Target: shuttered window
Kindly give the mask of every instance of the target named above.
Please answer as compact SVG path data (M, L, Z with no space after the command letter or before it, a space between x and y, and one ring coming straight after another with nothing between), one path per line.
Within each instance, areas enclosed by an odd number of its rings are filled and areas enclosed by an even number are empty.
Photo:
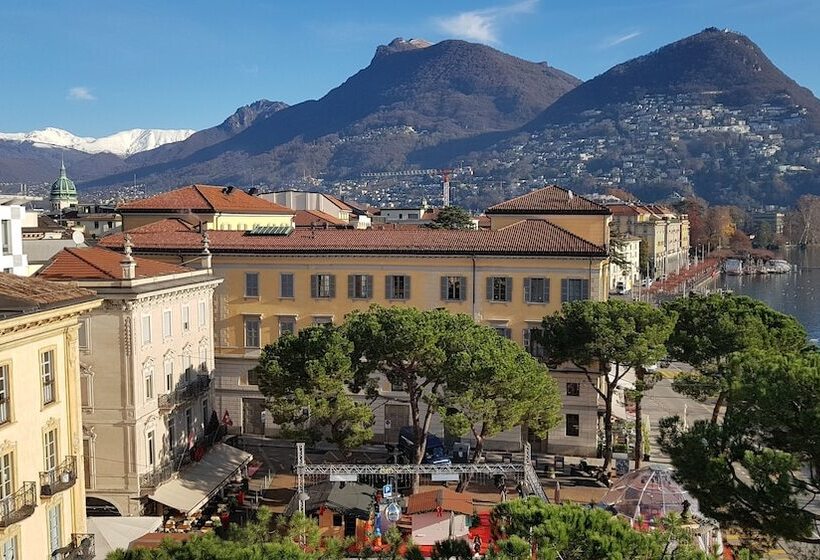
M524 300L528 303L549 303L549 294L550 282L548 278L538 277L524 278Z
M494 326L492 327L498 334L498 335L508 339L512 338L511 337L511 329L507 327L503 326Z
M255 272L245 273L245 297L259 297L259 274Z
M565 435L571 437L578 437L580 434L580 418L578 414L566 414L565 417Z
M373 277L370 275L348 275L348 297L352 299L370 299L372 296Z
M294 275L291 273L280 273L280 298L294 298Z
M586 279L562 279L561 284L561 302L567 302L589 299L589 281Z
M487 300L500 302L507 301L511 301L512 293L512 277L487 277Z
M385 298L389 300L406 300L410 299L410 286L411 280L409 276L397 275L387 275L385 283Z
M261 324L260 317L245 317L244 321L245 341L245 347L250 348L260 348L261 344L260 336Z
M540 336L541 332L540 328L534 327L528 327L523 330L523 344L525 348L532 356L540 358L544 355L543 347L540 342Z
M2 365L0 368L0 424L10 421L10 412L9 385L9 381L10 369L8 365Z
M440 286L441 294L441 300L446 301L462 301L466 300L467 294L467 281L466 277L460 276L442 276Z
M327 274L316 274L311 276L311 297L316 298L334 298L336 289L335 280L335 275Z
M52 555L52 559L54 556L54 552L62 546L62 529L61 508L60 504L56 504L48 510L48 529L49 545Z

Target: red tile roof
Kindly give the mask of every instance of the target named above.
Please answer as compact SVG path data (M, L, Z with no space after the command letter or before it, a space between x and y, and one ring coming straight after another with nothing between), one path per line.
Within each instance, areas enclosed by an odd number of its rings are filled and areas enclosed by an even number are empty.
M321 211L315 210L297 210L294 217L294 225L297 227L309 227L312 225L323 225L326 223L333 226L346 226L348 223L331 215Z
M87 247L85 248L65 248L57 254L37 272L37 276L50 280L123 280L121 263L125 255L120 253L99 247ZM136 266L135 271L137 279L168 275L189 272L193 269L172 264L139 257L135 257Z
M237 188L194 184L156 195L152 197L133 201L118 205L117 210L122 213L166 211L170 212L189 211L195 213L250 213L273 214L294 214L293 210L283 206L246 193Z
M328 194L324 194L325 198L326 198L342 210L351 211L354 209L352 207L344 201L332 195Z
M473 503L471 497L462 493L458 493L448 488L442 488L434 490L414 494L408 497L407 502L406 513L411 515L436 511L439 506L443 512L455 512L469 515L473 513L474 509Z
M241 231L213 230L208 232L211 253L319 254L323 253L370 254L478 254L594 257L603 258L608 254L605 249L545 220L539 219L527 219L496 230L452 230L421 228L408 229L376 228L360 230L354 229L322 229L298 228L288 235L251 235ZM188 252L201 250L201 236L196 227L180 219L166 219L129 231L135 251L156 252ZM103 247L118 248L123 247L123 233L106 236L99 242Z
M578 195L569 190L555 185L551 185L531 192L495 205L486 210L486 214L519 214L523 213L530 214L595 214L606 215L610 214L609 210L604 206Z
M7 273L0 273L0 318L9 313L15 314L72 304L77 302L90 300L95 297L95 292L81 288L68 286L48 281L40 278L22 277Z

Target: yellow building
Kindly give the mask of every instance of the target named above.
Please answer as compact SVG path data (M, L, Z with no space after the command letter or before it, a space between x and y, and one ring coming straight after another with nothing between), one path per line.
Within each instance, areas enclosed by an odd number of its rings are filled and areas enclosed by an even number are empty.
M249 230L262 227L293 227L294 210L246 193L240 189L230 186L226 187L195 184L183 187L148 198L121 204L117 207L117 211L122 217L122 230L127 231L154 222L168 218L183 217L190 223L206 223L209 230Z
M215 294L215 397L221 410L227 410L246 432L260 432L263 400L248 372L257 362L261 348L283 334L318 324L343 321L346 314L373 304L414 306L421 309L442 308L469 315L538 354L532 337L545 315L559 311L562 302L578 299L607 299L608 287L608 210L556 186L533 192L528 202L516 199L525 214L517 216L511 208L491 215L494 226L488 230L401 229L384 226L368 229L301 229L282 231L209 231L214 273L225 280ZM597 434L597 400L584 401L585 393L594 393L581 373L562 375L568 411L578 404L580 410L568 412L567 425L549 436L553 449L588 453L594 451ZM130 230L135 253L182 262L201 251L201 236L196 227L178 218ZM409 410L401 395L385 384L382 388L384 406L375 407L377 437L394 440L400 427L409 422ZM122 234L103 239L101 245L114 248L123 246ZM508 434L509 446L520 445L522 434Z
M86 534L85 504L78 350L79 316L99 306L101 302L92 291L55 284L43 280L0 273L0 544L4 558L68 558L93 551L93 536Z

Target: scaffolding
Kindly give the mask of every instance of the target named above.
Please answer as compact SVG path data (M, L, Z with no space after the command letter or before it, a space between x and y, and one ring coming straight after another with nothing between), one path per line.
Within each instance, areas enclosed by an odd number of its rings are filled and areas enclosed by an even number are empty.
M430 482L459 481L466 476L473 480L494 480L499 476L506 480L511 477L517 482L522 484L528 495L536 496L545 502L549 501L532 464L531 448L528 442L524 446L523 463L491 463L434 465L430 464L412 465L388 464L337 464L331 463L307 464L305 458L305 443L297 443L297 459L296 463L297 493L300 513L305 513L305 503L308 498L306 487L309 481L311 485L324 480L363 482L377 487L387 483L410 485L413 478L419 476Z

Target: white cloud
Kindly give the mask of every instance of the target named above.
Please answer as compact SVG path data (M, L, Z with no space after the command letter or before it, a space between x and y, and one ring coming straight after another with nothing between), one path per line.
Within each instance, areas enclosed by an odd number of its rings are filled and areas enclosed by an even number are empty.
M605 42L604 47L606 48L610 48L631 40L641 35L641 32L635 31L618 36L610 39Z
M521 14L531 13L535 10L538 0L522 0L513 4L463 12L450 16L439 17L434 20L436 27L441 31L449 36L472 40L484 43L499 43L499 28L504 21Z
M89 88L82 86L71 87L68 91L67 99L74 101L92 101L96 100L96 96L94 96Z

